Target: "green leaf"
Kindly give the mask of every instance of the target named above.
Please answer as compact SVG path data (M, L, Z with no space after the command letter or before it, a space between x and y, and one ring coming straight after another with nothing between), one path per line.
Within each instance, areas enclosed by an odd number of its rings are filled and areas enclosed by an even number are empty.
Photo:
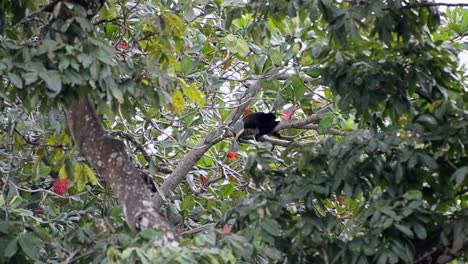
M74 171L75 161L68 156L66 156L65 159L65 166L64 166L66 171L67 177L68 178L71 180L74 180L75 174L74 176Z
M402 196L407 200L421 200L422 198L422 192L418 190L412 190L407 192Z
M283 56L281 52L277 50L271 50L270 53L270 58L272 62L275 66L281 66L283 62Z
M323 50L324 48L324 44L320 42L319 43L315 43L310 50L310 54L312 58L318 58Z
M393 219L389 217L383 217L380 219L382 223L381 222L381 227L384 229L386 229L392 226L393 224ZM382 220L383 218L383 222Z
M10 241L5 249L4 254L5 257L10 258L16 254L18 250L18 240L19 239L15 238Z
M235 188L233 184L229 184L222 186L219 191L219 196L223 198L224 198L229 196L234 192Z
M283 256L283 255L281 251L273 247L265 247L263 250L268 258L274 260L275 263L279 263Z
M47 86L48 90L52 92L50 97L55 97L60 93L62 89L62 85L61 78L59 72L55 70L51 70L51 71L44 72L40 72L39 75L42 80L44 80Z
M395 211L392 210L388 207L382 207L384 208L380 208L380 211L386 215L392 218L393 220L398 221L402 218L396 214Z
M274 245L275 241L274 236L271 235L263 229L261 229L259 233L259 235L264 242L270 245Z
M377 264L385 264L387 263L388 255L386 252L387 251L385 251L381 253L377 261Z
M248 44L246 40L242 38L239 38L236 44L236 49L240 56L245 57L247 56L249 52L249 48Z
M414 238L414 235L410 228L406 226L399 224L395 224L394 226L400 231L408 237L410 238Z
M27 72L22 74L23 80L24 78L24 83L25 85L29 85L37 81L38 77L38 73L33 71L29 72Z
M123 259L127 259L131 258L134 253L138 250L136 247L130 247L132 246L125 248L122 252L120 257Z
M232 52L237 52L237 39L233 34L229 34L224 38L224 42L227 49Z
M149 241L153 241L161 236L161 231L153 229L154 228L149 228L142 230L138 235L143 238Z
M186 75L190 73L192 62L192 58L190 56L186 55L182 58L182 59L180 63L180 70L182 74Z
M178 113L184 110L185 108L185 100L182 93L178 90L175 90L172 95L171 98L171 106L173 107L174 111Z
M67 70L69 71L65 71L63 76L62 77L63 83L66 84L71 84L72 87L76 85L83 85L85 81L83 74L73 70Z
M82 67L86 69L89 68L94 61L93 57L92 57L88 54L84 53L80 53L82 54L77 55L76 59L82 64Z
M431 156L425 153L418 153L418 158L419 156L420 160L424 165L433 170L436 170L438 167L437 161Z
M76 187L79 192L83 191L88 180L86 176L83 172L83 168L81 164L78 163L74 165L74 172L73 170L74 178L76 183Z
M18 212L20 216L30 217L34 215L32 211L26 209L20 208L15 210L17 212Z
M418 238L422 240L427 238L427 234L426 230L424 226L418 223L413 226L413 228L414 232Z
M302 81L297 75L295 75L290 78L290 79L292 87L294 91L294 95L296 100L298 101L302 99L304 95L307 90L307 88Z
M417 122L428 124L434 126L438 125L437 124L437 120L434 117L434 116L428 114L424 114L417 118Z
M94 28L94 26L89 19L88 19L81 17L75 17L75 19L80 25L83 30L87 32L91 32Z
M276 220L268 218L266 218L264 222L261 225L262 229L274 236L278 236L280 235L281 227Z
M32 259L36 260L39 259L40 255L40 250L42 247L42 242L34 235L30 233L27 233L21 236L20 236L18 240L21 247L23 251L26 255Z
M91 184L93 186L97 184L97 180L96 175L95 175L93 170L86 164L82 163L81 165L82 173L87 176L86 177Z
M189 7L189 8L186 9L183 14L184 19L188 22L190 22L195 19L197 15L196 14L194 10L194 9Z
M335 56L335 63L339 64L337 65L342 65L344 63L344 59L342 54L341 52L337 52Z
M233 131L235 134L237 139L244 131L244 127L243 129L244 125L243 122L240 120L236 121L236 122L233 127Z
M93 80L97 80L99 77L99 73L101 68L101 64L99 62L95 61L94 61L89 68L89 72L92 79Z
M193 195L189 195L185 197L182 202L182 208L186 210L191 211L195 206L195 199Z
M468 174L468 166L464 166L459 168L452 174L451 178L452 182L454 179L456 183L456 185L462 185L465 180L465 179Z
M59 71L62 72L69 67L70 63L70 59L71 58L65 57L61 59L58 66Z
M252 245L243 237L233 234L232 233L229 237L229 244L238 252L246 259L250 259L252 255L254 250Z
M401 163L399 163L396 165L395 172L395 181L398 185L402 180L404 175L404 171L403 167Z
M124 100L123 94L121 90L117 86L114 86L110 87L110 89L111 92L113 97L116 98L119 103L119 104L123 104Z
M331 127L334 123L334 119L335 119L333 114L328 114L330 115L325 116L320 120L319 127L323 129L326 129Z
M8 78L11 82L12 84L18 88L23 88L23 82L21 78L21 77L14 73L10 72L7 73Z
M195 84L197 83L193 83L188 86L184 85L182 85L182 87L183 93L187 96L188 96L190 102L196 102L197 105L201 108L205 107L204 106L205 100L205 95L199 90L197 85Z

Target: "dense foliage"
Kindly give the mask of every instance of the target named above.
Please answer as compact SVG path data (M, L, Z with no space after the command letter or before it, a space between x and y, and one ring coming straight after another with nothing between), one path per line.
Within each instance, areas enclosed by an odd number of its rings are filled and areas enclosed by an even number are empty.
M61 2L55 6L43 1L0 1L0 169L2 195L0 199L0 263L48 262L193 263L443 263L451 261L467 261L468 237L468 102L466 72L458 57L465 48L468 29L468 10L460 8L445 8L423 1L285 1L281 0L261 1L107 1L93 20L79 1ZM177 168L184 165L182 159L201 142L220 142L209 148L190 170L184 182L176 185L171 196L165 197L164 213L184 236L179 247L161 247L155 243L161 235L161 231L149 228L133 236L107 183L98 176L73 144L62 109L84 94L93 98L105 128L112 136L123 140L134 164L157 190ZM255 111L282 113L283 119L311 121L279 131L283 139L269 139L240 143L235 136L241 129L231 113L248 107L241 102L253 95L249 108Z

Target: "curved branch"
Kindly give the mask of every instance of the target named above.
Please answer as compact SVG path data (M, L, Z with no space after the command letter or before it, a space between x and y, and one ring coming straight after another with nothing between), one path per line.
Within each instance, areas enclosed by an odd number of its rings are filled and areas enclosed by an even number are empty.
M276 146L288 147L291 146L302 147L310 145L313 145L318 143L318 141L293 141L278 139L266 136L264 136L260 138L259 141L269 142Z
M281 130L292 128L299 129L308 129L315 130L319 129L319 125L313 123L316 123L321 120L322 116L321 114L313 114L301 120L293 120L281 121L275 128L272 132L272 133L277 132ZM342 131L335 129L329 129L326 133L333 135L342 135Z
M318 114L314 114L310 115L305 118L300 120L291 120L281 121L275 128L272 132L277 132L284 129L291 128L302 128L307 125L320 121L320 115Z

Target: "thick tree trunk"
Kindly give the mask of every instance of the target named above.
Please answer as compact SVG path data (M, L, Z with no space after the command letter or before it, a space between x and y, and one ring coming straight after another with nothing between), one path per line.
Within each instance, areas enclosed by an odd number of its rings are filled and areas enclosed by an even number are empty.
M122 141L112 138L106 134L101 122L96 113L93 102L86 96L68 106L65 110L68 126L74 142L95 171L109 183L112 189L116 194L120 205L122 206L124 214L131 229L135 232L145 228L153 227L164 231L165 234L161 242L164 244L176 244L179 237L174 227L163 217L158 212L145 182L137 169L132 163L125 150L125 146Z
M68 126L74 142L86 159L97 173L105 179L117 196L119 203L122 207L128 224L135 233L145 228L149 228L153 227L162 230L164 234L159 243L173 245L178 244L179 236L174 227L162 216L158 213L159 209L155 206L155 202L150 195L149 190L138 170L132 163L125 150L125 146L122 141L113 138L107 135L95 110L93 101L85 96L65 107L65 112ZM68 1L83 6L87 11L90 19L101 9L106 0L72 0ZM62 1L52 1L45 7L44 11L51 11ZM61 17L66 16L67 12L62 12Z

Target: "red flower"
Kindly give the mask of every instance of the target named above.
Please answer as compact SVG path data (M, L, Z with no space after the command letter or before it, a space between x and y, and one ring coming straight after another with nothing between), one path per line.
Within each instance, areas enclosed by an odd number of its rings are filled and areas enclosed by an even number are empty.
M231 232L232 226L231 224L226 224L223 228L223 233L228 234Z
M232 159L236 158L238 154L235 152L228 152L227 154L227 158L230 159Z
M284 120L290 120L291 118L291 117L295 111L294 107L289 107L288 109L284 110L281 114L281 119Z
M207 184L208 182L208 178L207 177L202 175L203 176L200 176L201 181L203 185Z
M66 179L57 179L54 184L53 187L54 192L57 194L62 195L67 191L68 179L64 178Z

